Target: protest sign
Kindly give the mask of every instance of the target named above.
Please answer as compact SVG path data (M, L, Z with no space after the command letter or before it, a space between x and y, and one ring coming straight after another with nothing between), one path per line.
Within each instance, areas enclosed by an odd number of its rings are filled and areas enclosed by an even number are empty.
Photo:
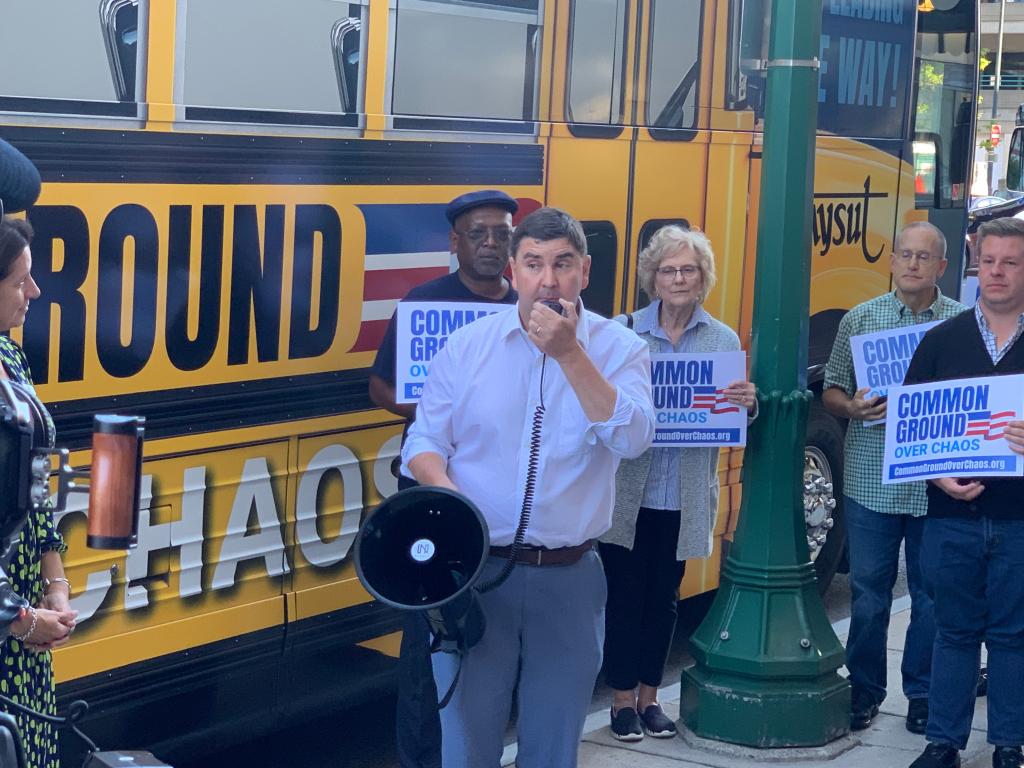
M1011 375L946 381L890 388L882 483L899 483L938 477L1024 476L1024 457L1013 452L1004 436L1004 429L1009 421L1021 419L1024 412L1024 375Z
M444 347L449 335L459 328L487 315L509 310L513 305L471 302L411 302L403 301L397 305L396 403L416 403L420 398L431 360Z
M746 380L746 359L744 351L705 353L651 354L652 392L656 415L656 427L654 443L655 447L742 446L746 442L747 409L727 402L722 392L730 382Z
M865 395L865 399L887 396L889 387L902 384L906 371L920 341L927 331L942 321L919 324L850 337L857 389L869 387L870 391ZM864 422L867 427L885 423L885 419Z

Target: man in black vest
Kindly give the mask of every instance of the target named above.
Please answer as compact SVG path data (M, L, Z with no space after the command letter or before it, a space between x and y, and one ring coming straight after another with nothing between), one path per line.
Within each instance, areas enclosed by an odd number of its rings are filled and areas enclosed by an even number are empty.
M972 722L981 642L988 649L988 740L994 747L993 768L1020 768L1024 763L1021 747L1024 742L1024 540L1024 477L959 479L938 478L928 486L928 514L922 541L921 562L933 596L937 634L934 649L925 752L912 763L911 768L953 768L960 765L959 751L966 747ZM978 231L980 297L974 311L965 312L926 333L904 378L906 384L965 378L1024 373L1024 221L1006 218L985 222ZM1011 450L1024 455L1024 419L1011 420L1003 432Z

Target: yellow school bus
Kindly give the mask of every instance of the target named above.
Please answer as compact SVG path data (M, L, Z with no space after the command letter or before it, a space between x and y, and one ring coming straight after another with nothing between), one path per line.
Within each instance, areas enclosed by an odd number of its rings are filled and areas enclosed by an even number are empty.
M389 672L396 646L395 615L369 599L356 579L349 551L364 512L393 490L402 425L367 399L367 371L395 303L410 287L451 270L443 204L467 190L497 186L519 199L525 212L545 203L566 208L584 223L593 264L585 305L608 315L642 304L635 273L638 251L657 228L672 221L704 229L715 246L720 281L705 306L749 341L760 181L767 0L46 0L0 0L0 135L33 158L44 178L43 195L27 215L35 227L34 274L42 292L20 332L37 383L76 465L87 466L90 422L95 412L139 413L148 419L139 546L126 554L85 548L85 503L79 499L59 517L80 631L55 659L61 701L85 695L94 706L89 728L105 745L144 745L170 757L354 698ZM899 226L926 217L947 231L957 281L977 67L976 0L845 0L824 0L815 181L807 383L817 389L838 320L847 308L889 288L888 255ZM806 466L808 537L825 584L843 558L841 426L816 405L811 413ZM723 452L721 506L714 554L686 572L688 595L712 589L739 510L741 451Z

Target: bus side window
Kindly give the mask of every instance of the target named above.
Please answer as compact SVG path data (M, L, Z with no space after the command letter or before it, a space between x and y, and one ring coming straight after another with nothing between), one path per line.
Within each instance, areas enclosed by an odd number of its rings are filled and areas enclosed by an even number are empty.
M623 0L574 0L572 4L567 102L566 113L572 122L610 125L621 123L624 115L623 82L625 67L626 19L627 3Z
M693 128L696 121L697 91L700 67L703 4L701 0L653 0L651 10L651 26L649 38L646 125L659 128Z
M354 126L362 106L365 38L367 28L368 0L353 2L325 2L321 0L291 0L285 5L276 0L188 0L180 65L184 72L183 98L186 119L253 123Z
M726 95L726 110L753 109L759 116L762 109L765 84L765 77L760 62L767 58L767 50L769 18L766 7L766 0L741 0L730 4L728 35L729 49Z
M581 221L586 238L588 252L591 257L591 262L588 286L580 294L586 308L610 318L614 310L614 299L617 259L617 234L613 223L609 221Z
M357 99L358 93L360 64L362 57L361 32L363 24L360 18L345 17L335 22L331 32L332 44L336 74L343 113L359 112Z
M139 22L139 13L138 0L102 0L99 11L111 74L118 100L125 102L136 102L136 68L138 52Z
M538 0L396 0L394 51L392 79L392 114L399 115L532 121L536 118L541 15Z
M1009 149L1007 164L1007 189L1015 191L1020 191L1024 190L1024 179L1022 179L1022 157L1024 154L1024 130L1017 128L1013 133Z
M669 218L667 219L655 219L646 221L641 228L638 240L638 254L642 252L656 232L663 227L669 225L676 225L687 230L691 228L688 220L684 218ZM646 306L650 303L650 299L640 286L638 280L636 288L636 308L639 309Z
M914 172L915 203L917 208L929 208L938 207L936 196L937 179L941 171L939 160L940 147L938 137L934 134L916 134L912 143Z
M137 117L136 86L139 43L139 0L103 0L99 5L81 0L51 0L47 2L3 3L3 43L0 48L0 109L15 112L73 114L100 116Z

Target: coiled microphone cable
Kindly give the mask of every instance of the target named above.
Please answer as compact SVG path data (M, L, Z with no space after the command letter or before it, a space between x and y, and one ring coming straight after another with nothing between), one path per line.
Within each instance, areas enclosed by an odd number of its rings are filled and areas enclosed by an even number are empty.
M478 593L485 593L494 590L506 581L517 564L519 553L523 547L533 505L537 477L539 469L539 454L545 410L543 394L547 354L542 356L542 366L539 389L539 403L534 412L531 430L530 444L522 507L519 522L510 549L507 561L498 575L477 588Z

